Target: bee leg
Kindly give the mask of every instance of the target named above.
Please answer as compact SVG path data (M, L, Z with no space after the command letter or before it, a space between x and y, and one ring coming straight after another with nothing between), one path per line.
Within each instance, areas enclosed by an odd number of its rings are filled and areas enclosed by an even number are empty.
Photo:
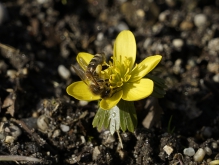
M110 65L104 61L102 65L105 66L109 67Z

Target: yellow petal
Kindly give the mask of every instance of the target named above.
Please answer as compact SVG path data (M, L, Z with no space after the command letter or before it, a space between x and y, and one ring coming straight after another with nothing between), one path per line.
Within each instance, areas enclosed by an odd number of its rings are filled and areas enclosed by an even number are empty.
M143 99L149 96L153 91L154 84L152 80L144 78L138 81L139 82L131 83L125 83L123 86L123 94L122 99L128 101L134 101Z
M88 86L82 81L78 81L78 82L73 83L68 86L66 90L69 95L79 100L91 101L100 99L100 96L98 95L94 95L90 90Z
M153 55L155 56L150 56L146 58L132 70L130 74L132 75L132 76L129 81L129 82L133 82L137 81L143 77L156 67L157 65L161 60L162 56L160 55Z
M105 110L109 110L115 106L116 104L117 106L117 104L120 100L122 96L123 92L121 89L120 91L119 91L112 95L113 96L105 99L102 99L100 102L100 107Z
M81 67L85 70L86 70L87 66L90 62L91 60L94 56L94 55L88 53L82 52L78 54L76 58L77 61Z
M128 30L123 30L125 31L120 32L116 39L115 43L114 44L114 56L113 54L114 62L116 62L117 61L122 63L123 61L124 63L125 59L126 57L129 61L130 59L130 67L129 65L130 70L131 70L135 62L136 56L136 43L135 38L132 32Z

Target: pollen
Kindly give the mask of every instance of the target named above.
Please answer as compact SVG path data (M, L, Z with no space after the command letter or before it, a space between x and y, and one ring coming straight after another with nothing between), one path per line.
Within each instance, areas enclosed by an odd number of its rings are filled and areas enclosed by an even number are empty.
M110 78L109 80L110 84L110 88L113 89L117 89L123 86L124 83L128 82L131 77L130 72L129 66L130 62L131 61L126 58L125 59L123 63L118 62L120 61L116 61L112 62L115 64L116 62L116 65L110 65L108 69L109 69Z

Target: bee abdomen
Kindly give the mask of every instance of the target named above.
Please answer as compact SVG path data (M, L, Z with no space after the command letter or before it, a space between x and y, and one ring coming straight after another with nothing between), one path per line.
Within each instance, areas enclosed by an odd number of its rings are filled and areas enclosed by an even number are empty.
M96 71L96 67L97 69L98 65L102 66L102 64L103 64L105 60L105 56L104 53L100 53L95 55L94 56L91 60L87 67L87 73L95 73Z

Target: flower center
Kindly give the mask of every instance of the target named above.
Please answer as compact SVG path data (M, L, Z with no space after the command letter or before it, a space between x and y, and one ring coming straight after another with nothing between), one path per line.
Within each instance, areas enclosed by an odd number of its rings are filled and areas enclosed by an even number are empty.
M111 89L115 89L123 86L123 84L129 80L131 78L129 66L130 66L130 59L129 61L126 57L124 61L113 61L113 64L111 63L108 69L109 69L109 75L110 75L109 79L110 87Z

